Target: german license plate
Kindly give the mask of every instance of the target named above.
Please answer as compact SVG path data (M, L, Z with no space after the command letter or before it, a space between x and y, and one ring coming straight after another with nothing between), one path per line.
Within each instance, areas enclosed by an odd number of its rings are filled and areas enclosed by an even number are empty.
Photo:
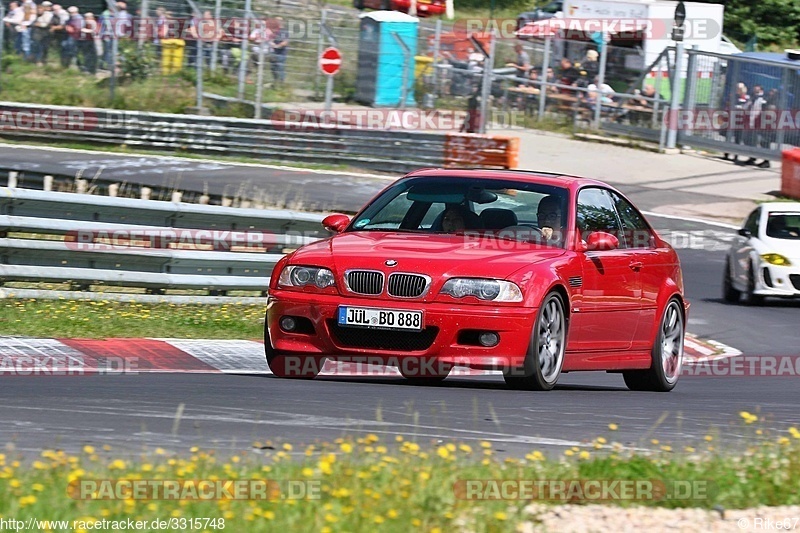
M342 326L348 326L395 330L405 330L420 331L423 326L423 311L417 311L353 307L341 305L338 309L338 324Z

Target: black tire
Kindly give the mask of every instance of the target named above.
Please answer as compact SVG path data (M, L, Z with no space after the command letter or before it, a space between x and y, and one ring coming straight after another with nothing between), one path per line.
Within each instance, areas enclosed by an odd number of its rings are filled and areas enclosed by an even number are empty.
M568 323L563 300L558 291L552 291L544 298L543 303L538 312L532 328L529 345L522 369L510 369L504 376L506 384L513 389L538 391L548 391L554 387L560 375L564 360L567 338L567 331Z
M745 300L747 305L754 306L758 306L763 303L764 297L760 295L755 294L755 267L751 262L749 266L748 277L748 285L747 290L745 294Z
M313 379L319 374L326 359L320 356L307 356L282 354L278 352L272 347L267 324L267 320L265 320L264 333L264 340L265 356L268 367L276 377L298 379Z
M724 274L723 275L723 298L726 302L733 303L738 303L740 300L741 292L733 287L730 264L730 258L726 257Z
M651 353L652 358L651 367L646 370L638 370L624 371L623 376L626 386L631 390L637 391L668 392L674 388L679 378L683 359L685 328L684 310L681 303L674 297L668 303L660 320L658 330Z

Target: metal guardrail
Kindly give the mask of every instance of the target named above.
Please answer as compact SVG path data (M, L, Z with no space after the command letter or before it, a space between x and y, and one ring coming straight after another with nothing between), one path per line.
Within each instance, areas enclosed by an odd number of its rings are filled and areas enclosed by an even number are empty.
M24 139L52 139L56 134L59 140L114 145L138 146L149 149L178 150L199 153L358 166L386 172L408 172L421 167L439 167L448 165L446 150L448 134L437 132L365 129L336 125L325 126L280 120L260 120L153 113L92 108L81 108L0 102L0 136ZM495 163L473 165L497 168Z
M0 191L0 281L67 282L82 290L94 284L145 288L154 293L161 293L166 289L203 289L217 295L229 290L266 291L272 268L285 252L328 235L321 225L322 215L285 210L262 210L107 197L2 187Z

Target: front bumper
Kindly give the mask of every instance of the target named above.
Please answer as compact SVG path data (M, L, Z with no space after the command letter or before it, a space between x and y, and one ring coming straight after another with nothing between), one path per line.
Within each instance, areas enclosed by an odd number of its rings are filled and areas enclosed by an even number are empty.
M776 266L762 261L758 267L756 274L756 282L755 293L759 295L768 296L791 297L800 297L800 267L793 263L793 266Z
M521 365L528 347L531 330L537 309L521 307L499 307L411 301L381 300L355 298L338 295L325 295L276 290L272 292L268 300L266 323L272 347L280 354L307 354L347 360L349 356L368 356L386 361L407 358L434 358L442 362L487 369ZM390 331L337 326L337 318L339 305L424 311L422 333ZM285 316L308 318L314 329L303 333L287 333L280 328L279 320ZM478 331L498 332L500 342L494 347L482 347L473 342Z

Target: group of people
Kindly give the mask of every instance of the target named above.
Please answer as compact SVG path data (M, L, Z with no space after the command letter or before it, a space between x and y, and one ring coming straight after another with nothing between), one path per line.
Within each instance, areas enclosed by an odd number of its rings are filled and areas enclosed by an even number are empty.
M82 13L74 5L66 8L46 0L37 5L33 0L26 0L21 3L14 1L10 3L7 13L3 20L5 26L6 46L29 61L41 65L46 64L52 49L58 54L62 67L67 68L75 61L81 71L94 74L98 67L98 58L103 63L103 67L108 68L111 52L111 39L109 34L103 38L100 29L103 24L110 25L113 17L131 20L124 1L116 4L118 12L115 16L107 9L98 16L90 12Z
M210 65L213 42L218 42L222 68L232 70L238 67L241 60L242 35L246 35L252 46L251 62L256 62L261 50L268 59L273 78L277 83L285 81L285 67L289 46L289 36L280 17L265 20L260 24L249 23L252 28L245 28L246 19L235 19L226 31L210 11L187 19L176 19L173 14L162 7L156 9L154 15L143 21L139 12L135 18L128 11L125 1L117 1L115 13L106 8L99 16L89 12L81 13L77 6L64 7L46 0L38 4L33 0L11 1L2 22L5 26L5 48L38 65L45 65L52 53L58 54L61 67L68 68L74 64L83 72L94 74L100 69L110 70L112 59L112 43L113 39L149 42L159 58L168 40L179 41L185 48L185 56L189 66L195 66L198 60L199 42L203 42L203 60Z
M761 85L754 85L752 94L748 94L748 87L740 81L736 86L733 109L744 110L747 115L747 123L745 128L736 128L732 133L733 141L737 144L741 144L754 147L769 148L776 139L776 132L762 125L762 115L764 111L777 109L779 102L779 93L777 89L773 89L766 93ZM770 168L770 161L766 159L759 163L752 157L746 160L740 160L736 154L724 153L724 160L731 160L738 165L755 165L761 168ZM727 130L722 133L727 135Z

